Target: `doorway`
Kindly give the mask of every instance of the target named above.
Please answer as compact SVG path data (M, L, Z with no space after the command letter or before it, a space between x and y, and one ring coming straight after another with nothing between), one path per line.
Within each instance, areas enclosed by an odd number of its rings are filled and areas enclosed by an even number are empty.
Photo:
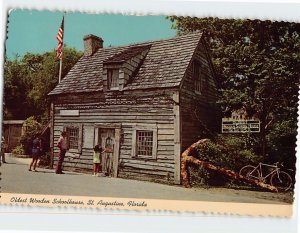
M98 131L98 145L101 145L102 149L104 149L110 152L103 152L101 156L102 160L102 171L108 176L113 176L114 172L114 168L113 163L114 157L115 137L115 131L114 129L104 128L99 128Z

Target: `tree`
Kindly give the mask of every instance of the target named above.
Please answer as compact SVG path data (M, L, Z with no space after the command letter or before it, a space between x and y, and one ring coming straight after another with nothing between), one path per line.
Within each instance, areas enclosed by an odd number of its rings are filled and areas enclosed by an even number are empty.
M28 84L25 78L23 78L27 76L27 69L22 63L21 65L20 59L16 56L12 61L6 60L4 68L4 77L5 75L4 84L4 119L24 119L24 115L26 115L29 107L27 101L27 96Z
M22 146L24 149L25 154L29 155L33 152L31 150L32 148L32 143L35 138L39 135L42 128L42 125L38 122L37 122L33 116L31 116L25 120L23 125L24 131L20 139L20 142Z
M39 121L48 119L49 107L49 99L47 95L57 84L58 82L59 62L56 57L56 51L55 50L42 54L36 54L28 53L21 57L15 57L12 61L6 58L4 74L5 78L4 85L4 100L5 104L4 109L4 119L24 119L30 116L35 116ZM65 47L64 50L63 64L62 77L64 77L82 55L82 53L72 48Z
M284 22L277 22L254 20L239 20L229 19L207 18L201 19L197 18L172 16L168 18L173 22L173 28L177 29L179 34L183 34L197 31L201 31L205 34L208 43L212 51L212 56L213 62L217 70L221 96L219 103L224 115L228 110L231 111L245 105L250 116L257 116L261 121L261 127L260 142L257 146L257 153L261 154L267 159L273 160L278 157L274 143L282 140L280 135L275 133L275 128L283 124L285 128L281 127L281 133L284 131L289 134L292 139L287 147L294 149L287 152L295 159L295 144L297 131L297 118L298 88L300 72L300 41L300 24ZM266 147L273 144L273 149Z
M31 80L33 81L32 89L28 93L28 97L36 110L33 115L39 115L47 119L49 112L48 110L49 106L49 99L47 95L58 83L59 67L59 62L56 57L56 52L53 50L52 52L44 54L42 62L35 65L40 68L35 70ZM74 65L82 54L76 51L75 49L65 48L64 50L62 72L62 76L63 78ZM23 58L29 63L33 60L40 60L35 58L40 55L31 55Z

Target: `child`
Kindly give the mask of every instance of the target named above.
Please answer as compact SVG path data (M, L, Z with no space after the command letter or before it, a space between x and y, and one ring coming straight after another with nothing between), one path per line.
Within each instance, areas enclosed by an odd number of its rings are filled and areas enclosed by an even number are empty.
M94 170L93 176L99 176L100 166L101 162L101 158L102 148L97 145L94 148L93 160L94 166L94 168L93 172Z

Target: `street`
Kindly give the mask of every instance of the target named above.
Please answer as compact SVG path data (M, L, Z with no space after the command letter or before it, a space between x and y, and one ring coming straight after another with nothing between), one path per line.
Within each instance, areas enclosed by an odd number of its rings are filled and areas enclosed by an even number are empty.
M259 203L290 204L292 200L291 193L278 193L238 190L223 188L211 188L207 189L201 188L195 188L187 189L180 186L174 186L156 183L117 178L103 177L93 177L92 175L65 171L62 175L55 174L54 170L37 168L38 172L32 172L28 171L28 165L32 159L28 158L18 158L7 156L7 163L1 165L1 187L2 193L17 193L34 194L57 195L86 196L114 197L133 198L161 199L184 200L207 201L230 202Z

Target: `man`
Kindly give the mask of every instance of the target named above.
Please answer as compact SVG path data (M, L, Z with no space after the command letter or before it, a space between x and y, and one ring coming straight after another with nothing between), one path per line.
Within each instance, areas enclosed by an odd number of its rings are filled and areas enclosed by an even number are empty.
M5 150L6 148L5 139L2 135L1 144L1 154L0 163L1 165L1 161L2 159L2 163L6 163L5 158Z
M58 141L57 146L58 146L60 150L59 154L59 158L58 163L56 169L56 174L65 174L62 171L62 165L64 161L65 156L67 149L66 132L63 131L61 134L61 135Z

